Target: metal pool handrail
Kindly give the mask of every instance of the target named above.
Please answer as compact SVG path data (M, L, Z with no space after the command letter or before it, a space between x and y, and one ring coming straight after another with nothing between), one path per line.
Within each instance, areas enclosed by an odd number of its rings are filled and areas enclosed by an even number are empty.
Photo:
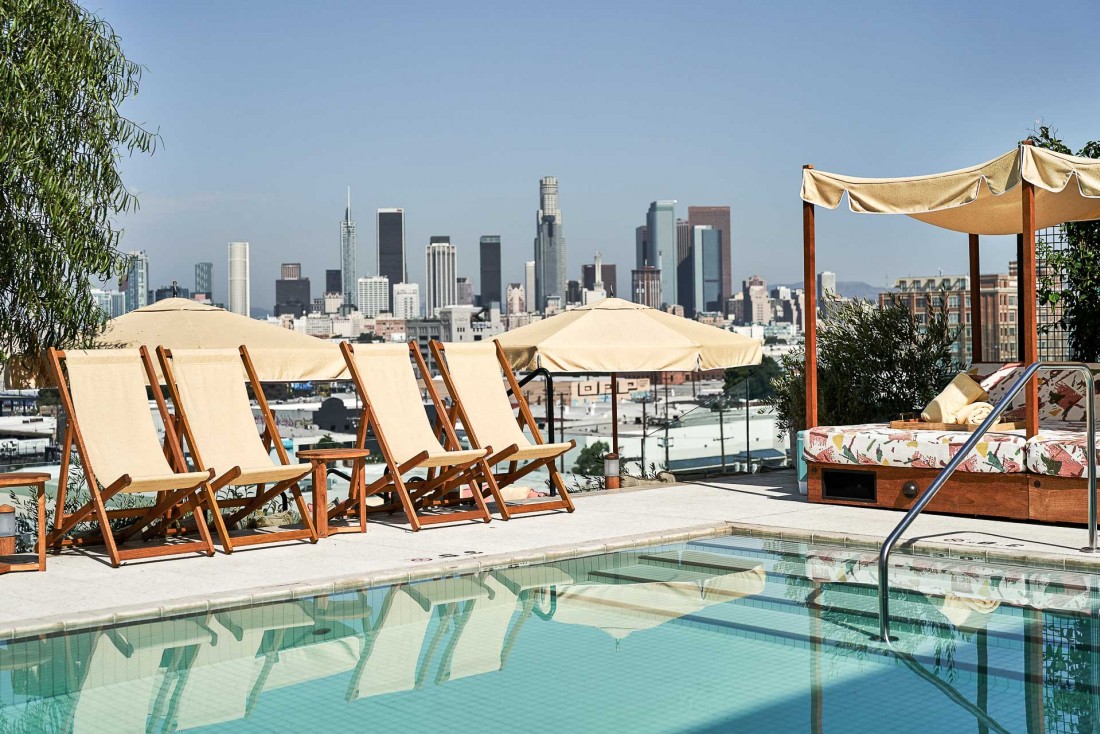
M1094 412L1095 382L1093 375L1087 364L1076 362L1035 362L1028 366L986 418L921 495L884 542L880 550L878 562L878 586L880 629L880 639L889 645L890 635L888 563L891 551L902 535L967 457L977 444L998 421L1001 414L1032 377L1040 370L1069 369L1079 371L1085 376L1087 388L1086 411L1087 433L1089 545L1082 552L1094 552L1097 547L1097 480Z

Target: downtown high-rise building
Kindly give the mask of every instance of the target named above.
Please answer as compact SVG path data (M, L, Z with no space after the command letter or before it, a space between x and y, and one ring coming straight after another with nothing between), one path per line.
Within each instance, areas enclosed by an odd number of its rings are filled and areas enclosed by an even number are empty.
M645 267L631 271L631 301L653 308L660 308L662 303L661 290L661 276L660 269L650 266Z
M229 242L228 247L228 311L248 317L250 313L249 266L249 242Z
M397 284L407 282L407 269L404 210L400 208L379 208L376 217L376 230L377 256L376 269L377 275L388 277L391 291L390 296L391 303L395 302L393 291Z
M308 278L301 278L301 263L282 263L280 270L281 278L275 281L275 297L274 316L280 316L285 314L300 318L309 312L312 307L310 282Z
M356 289L357 279L357 244L356 223L351 219L350 210L350 187L348 187L347 196L347 204L344 217L340 224L340 265L342 291L345 305L357 305L356 301L357 297Z
M533 313L537 311L534 301L535 297L536 265L535 261L526 261L524 268L524 281L525 303L526 312Z
M768 324L771 320L769 293L765 281L756 274L742 282L742 309L741 322L746 325L757 324Z
M562 215L558 200L558 183L556 177L543 177L540 181L540 205L536 217L537 232L534 241L535 285L535 295L533 303L528 303L528 309L533 312L542 312L550 299L556 299L560 304L564 304L566 299L566 242L563 229Z
M325 286L324 294L343 294L341 271L340 269L326 269Z
M831 296L834 298L838 295L837 288L836 273L828 271L823 271L817 274L817 297L821 303Z
M691 240L678 267L678 289L680 296L680 304L684 309L684 315L689 318L694 318L703 313L718 313L723 311L723 303L721 299L721 268L720 253L722 242L722 231L708 225L699 225L691 228Z
M213 299L212 287L213 287L213 262L200 262L195 264L194 269L194 284L193 295L197 297L201 294L204 301L211 302Z
M729 301L733 296L731 271L732 245L732 237L730 207L726 206L688 206L688 221L692 228L699 226L709 226L719 231L721 242L719 254L720 260L720 274L721 290L720 295L721 311L726 312Z
M415 283L398 283L393 286L393 314L395 318L404 320L413 319L419 319L421 315L420 306L420 292L419 285Z
M109 319L116 318L126 313L126 294L121 291L111 291L100 289L92 289L91 294L93 299L103 314L104 318Z
M464 306L472 306L475 302L475 292L474 285L470 278L465 276L461 276L456 279L456 298L455 305Z
M126 308L127 312L149 305L148 293L149 283L149 260L145 251L131 251L125 255L126 263L125 271L120 281L120 291L125 293Z
M501 258L501 238L497 235L487 235L480 238L479 264L480 268L480 304L484 307L491 307L495 302L498 306L502 303Z
M381 313L388 313L390 309L390 286L389 279L385 276L360 277L357 282L357 300L359 312L369 318L375 318Z
M651 249L646 224L636 228L635 233L635 242L636 258L635 269L641 270L647 267L658 267L658 264L655 249Z
M432 236L426 251L426 313L429 318L438 317L440 309L457 303L456 248L447 236Z
M524 286L519 283L510 283L507 288L506 295L506 313L512 315L526 313Z
M614 263L605 263L601 261L599 268L599 277L597 277L597 267L595 263L583 264L581 285L584 290L589 291L595 290L598 282L599 282L607 297L617 297L617 269Z
M677 232L675 212L676 200L659 200L651 203L647 215L646 233L647 241L647 251L653 254L657 261L655 265L660 270L661 296L662 305L678 305L676 275L677 243Z

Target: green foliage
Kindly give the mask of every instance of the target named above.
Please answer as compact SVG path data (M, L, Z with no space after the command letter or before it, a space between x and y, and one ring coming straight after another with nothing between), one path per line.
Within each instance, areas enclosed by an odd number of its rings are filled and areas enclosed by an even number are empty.
M138 91L142 68L125 58L118 37L104 21L69 0L0 0L0 252L0 360L15 354L37 354L50 346L70 347L86 344L100 329L104 320L90 293L94 280L111 278L123 264L117 248L121 232L115 216L136 207L137 202L123 184L118 170L121 153L152 152L158 137L119 114L120 105Z
M959 331L949 325L944 304L947 299L942 299L939 311L929 311L926 325L922 324L899 302L891 302L880 308L862 300L836 304L822 321L818 330L818 392L819 422L824 425L847 425L888 420L902 414L921 410L951 379L959 368L951 356ZM776 393L768 402L776 411L780 430L801 430L805 428L805 356L803 348L784 355L780 362L784 372L772 381Z
M1041 272L1037 287L1039 303L1061 309L1061 318L1053 324L1042 327L1043 331L1063 330L1067 333L1071 359L1086 362L1100 361L1100 221L1066 223L1064 227L1067 240L1066 249L1056 249L1050 244L1040 240L1037 244L1037 259L1046 266ZM1036 146L1067 154L1072 152L1059 137L1056 130L1049 126L1039 126L1029 137ZM1075 155L1091 158L1100 158L1100 141L1090 141Z
M750 400L761 400L773 398L776 392L772 381L781 376L783 371L778 362L769 356L764 356L760 365L726 369L724 379L724 392L735 398L744 398L747 381Z
M17 494L13 488L8 495L16 513L17 551L21 553L33 551L39 535L37 524L37 500L34 494ZM74 454L71 460L66 493L65 514L73 513L91 499L78 456ZM105 503L108 509L128 509L152 505L152 498L141 494L119 493ZM100 534L99 525L93 519L76 525L70 535ZM55 497L46 496L46 528L53 528L56 511ZM125 518L111 519L111 528L117 531L125 528L129 521Z
M603 463L605 455L610 451L609 443L602 441L597 441L590 445L582 448L572 469L573 473L593 477L602 477L604 472Z
M318 440L314 447L314 448L319 449L338 448L339 447L338 443L334 440L330 434L326 433Z

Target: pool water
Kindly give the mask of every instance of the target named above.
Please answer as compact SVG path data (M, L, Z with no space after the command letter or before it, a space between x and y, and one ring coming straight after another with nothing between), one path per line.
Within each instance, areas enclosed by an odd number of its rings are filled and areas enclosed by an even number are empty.
M895 649L889 652L871 638L877 629L873 552L734 536L447 578L0 644L0 732L163 732L384 731L515 732L1100 732L1100 628L1097 615L1098 579L1084 574L988 565L978 561L898 555L892 572Z

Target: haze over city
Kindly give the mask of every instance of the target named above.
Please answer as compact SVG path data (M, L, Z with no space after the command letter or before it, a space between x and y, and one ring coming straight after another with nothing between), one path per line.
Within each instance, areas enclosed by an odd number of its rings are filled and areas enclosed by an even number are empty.
M567 278L575 279L596 250L618 267L624 285L634 258L634 233L652 200L676 199L681 217L689 205L729 205L732 210L732 275L735 287L754 273L771 282L800 281L799 168L805 163L860 176L938 171L988 159L1013 147L1040 118L1055 124L1074 148L1095 136L1100 103L1074 80L1097 77L1090 25L1072 22L1090 9L1088 2L1046 5L1043 18L1061 18L1057 45L1040 50L1073 63L1073 76L1027 61L1033 52L1032 4L885 6L748 5L737 3L558 3L551 6L325 3L309 8L285 2L164 4L109 0L91 8L111 21L133 59L147 66L140 94L123 111L160 132L164 142L154 156L124 162L125 181L141 198L141 210L124 218L123 249L149 252L151 287L177 280L189 286L195 261L214 262L214 299L225 300L227 241L250 241L252 304L270 309L281 261L302 262L302 274L321 284L325 269L339 267L339 224L350 185L361 276L374 274L376 208L405 208L409 280L423 282L425 249L431 235L449 235L458 252L458 274L477 280L478 237L498 233L502 239L504 283L522 281L524 261L531 260L540 176L557 176L568 248ZM958 237L899 218L848 217L822 212L819 267L879 286L909 273L965 266L966 251ZM1003 269L1012 252L1008 240L984 256L991 269ZM895 264L895 250L906 251L904 265Z

